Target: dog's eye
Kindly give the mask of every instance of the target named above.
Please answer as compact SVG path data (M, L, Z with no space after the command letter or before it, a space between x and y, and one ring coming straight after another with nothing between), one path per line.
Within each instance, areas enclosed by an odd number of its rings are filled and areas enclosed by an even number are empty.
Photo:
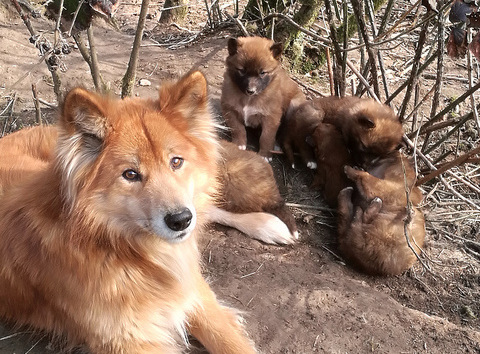
M267 73L266 71L262 70L261 70L259 74L260 77L264 77Z
M127 169L129 170L125 170L122 175L127 181L133 182L140 181L141 179L141 175L136 171L132 169Z
M179 157L173 157L170 161L170 165L172 169L173 170L177 170L181 168L183 164L184 160L183 158Z
M241 76L245 75L246 72L244 68L237 68L237 72L241 75L243 75Z

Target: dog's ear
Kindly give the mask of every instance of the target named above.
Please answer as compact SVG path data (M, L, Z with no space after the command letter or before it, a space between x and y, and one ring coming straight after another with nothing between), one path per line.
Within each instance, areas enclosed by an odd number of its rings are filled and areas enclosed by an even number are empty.
M179 81L164 85L160 88L159 101L160 112L162 112L167 120L180 120L187 124L189 132L193 135L202 139L209 137L214 130L214 122L208 106L207 82L203 74L199 71L193 71L182 77Z
M375 122L368 117L364 115L360 115L357 117L357 121L362 128L369 130L375 128L376 125Z
M92 143L97 148L101 145L105 137L106 131L106 119L103 106L105 106L103 97L88 91L82 88L75 88L67 94L63 103L61 118L60 122L65 132L70 136L79 134L87 144L91 147Z
M181 78L177 82L169 83L161 86L159 93L159 104L161 112L179 112L185 117L189 119L193 116L206 111L208 102L207 93L207 83L203 74L199 71L192 71Z
M283 52L283 44L281 43L274 43L270 48L271 53L272 51L272 57L273 55L274 59L279 60Z
M231 56L236 54L238 49L239 44L237 39L235 38L229 38L228 43L228 52Z
M96 94L81 88L75 88L66 95L61 111L61 115L59 123L60 131L57 149L57 159L56 166L62 171L60 175L68 177L62 181L63 185L62 194L68 204L73 207L78 191L85 182L86 177L88 174L88 168L96 159L101 151L105 137L107 133L107 120L104 107L106 107L106 99Z

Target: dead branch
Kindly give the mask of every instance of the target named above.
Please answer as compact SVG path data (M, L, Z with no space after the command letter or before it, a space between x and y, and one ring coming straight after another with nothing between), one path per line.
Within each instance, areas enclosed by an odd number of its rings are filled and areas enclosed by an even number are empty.
M473 117L473 113L471 112L462 119L448 132L441 138L436 141L432 146L424 150L424 153L427 154L434 150L447 140L447 139L457 131L469 120Z
M37 124L42 125L41 112L40 106L39 104L37 91L36 86L35 84L32 84L32 90L34 105L35 106L36 118Z
M427 182L445 172L456 166L458 166L465 162L474 155L479 154L480 152L480 146L470 151L447 163L438 169L434 171L426 176L418 180L416 183L417 186L421 185Z
M123 98L129 96L131 96L133 92L133 88L136 76L136 71L138 62L140 45L141 43L145 26L145 22L148 11L148 8L150 0L142 0L141 8L132 50L130 57L129 63L125 74L122 81L122 92L121 97Z
M371 87L368 83L366 79L362 76L351 62L347 59L347 64L352 71L359 79L362 83L367 89L373 99L374 98L377 102L381 103L381 102Z
M266 22L274 18L279 18L284 20L302 32L308 35L322 43L323 45L327 46L331 45L331 42L323 37L301 26L294 21L288 16L284 14L280 13L271 13L261 19L265 22Z
M56 94L57 100L60 102L62 98L61 89L61 80L56 68L51 65L48 60L49 56L52 52L51 48L48 53L44 53L40 43L38 41L34 41L37 48L43 56L42 58L45 62L49 71L50 71L54 85L54 93ZM28 30L32 38L37 38L38 36L31 23L28 16L24 13L19 4L17 0L11 0L12 3L22 19Z
M365 25L363 8L360 4L360 0L351 0L351 1L356 18L358 27L362 35L366 48L369 59L370 65L370 69L372 82L374 93L375 91L376 96L380 98L380 93L378 81L378 75L376 65L375 54L373 49L370 44L370 40Z
M328 72L330 87L330 93L333 97L335 94L334 82L332 65L330 54L330 49L328 48L326 48L326 56Z
M418 70L417 74L420 75L433 61L438 55L438 50L437 50L418 68ZM406 81L396 89L390 96L386 99L385 104L389 104L406 86L407 88L408 82Z
M416 84L418 79L418 68L421 58L422 52L426 38L426 34L428 29L428 22L426 22L419 35L417 47L413 60L413 64L408 81L407 88L401 108L399 115L400 122L403 122L405 113L412 94L413 88Z

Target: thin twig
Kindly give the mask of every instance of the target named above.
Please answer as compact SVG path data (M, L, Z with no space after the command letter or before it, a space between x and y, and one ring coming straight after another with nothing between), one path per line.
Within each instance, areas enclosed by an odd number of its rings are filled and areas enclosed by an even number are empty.
M417 181L416 185L421 185L427 182L456 166L460 165L466 161L471 157L476 154L480 154L480 146L470 151L447 163L438 169L437 169L426 176L422 178Z
M368 83L366 79L360 74L351 61L347 59L347 64L352 71L359 79L362 83L367 89L373 99L374 98L377 102L382 103L376 95L374 91Z
M42 125L41 111L38 99L38 96L36 88L36 84L32 83L32 90L34 105L35 106L36 118L37 124Z
M422 29L419 35L417 47L413 60L413 64L408 82L407 88L401 108L399 115L399 119L402 123L404 120L405 113L413 91L413 87L417 84L418 76L418 66L419 66L423 48L425 43L427 30L428 30L428 21Z

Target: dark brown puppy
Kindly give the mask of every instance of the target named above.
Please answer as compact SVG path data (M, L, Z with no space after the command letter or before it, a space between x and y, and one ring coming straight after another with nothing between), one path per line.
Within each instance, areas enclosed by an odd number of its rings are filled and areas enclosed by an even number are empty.
M225 141L221 141L221 153L223 160L219 163L218 172L220 180L225 182L221 187L217 204L221 209L234 214L228 216L228 226L233 226L254 238L259 239L267 243L292 243L298 236L295 220L280 194L274 176L272 168L264 159L254 152L239 150L235 144ZM250 215L248 220L242 220L242 215ZM239 218L238 223L232 224L232 220ZM217 222L224 224L221 220L213 220ZM263 214L274 214L268 216ZM273 215L277 217L275 221Z
M316 109L322 109L325 115L324 122L335 125L341 132L354 161L357 165L364 167L372 160L376 157L384 156L397 149L401 142L403 134L403 129L398 117L391 108L372 99L352 96L339 98L339 97L332 96L313 99L313 104Z
M351 160L350 155L346 147L341 134L334 125L323 123L319 123L312 135L310 139L307 136L308 142L312 144L316 158L317 168L314 179L311 186L313 188L320 188L326 201L332 207L336 207L339 192L344 188L352 185L352 183L346 176L344 172L344 165L351 165Z
M360 270L370 274L381 275L397 275L411 267L416 260L416 256L409 247L405 236L404 223L407 216L407 201L405 189L404 170L412 206L412 220L407 227L407 233L412 246L419 255L424 242L425 232L424 214L417 208L422 199L421 191L415 185L415 173L409 161L397 151L389 155L372 163L367 171L360 171L347 166L344 173L355 183L355 188L346 188L341 191L338 198L338 215L339 219L338 230L339 249L347 261Z
M304 163L311 169L315 169L317 165L311 146L306 141L307 137L312 135L314 130L323 119L324 115L324 111L320 108L320 109L315 108L312 101L305 101L286 115L285 120L280 129L279 135L282 147L286 156L294 169L295 167L294 151L298 151Z
M228 42L228 56L226 60L226 70L223 83L221 100L222 112L227 125L231 130L232 142L242 149L246 149L246 127L261 128L261 133L259 141L259 154L267 159L271 159L271 151L274 147L276 135L283 115L289 110L305 100L304 95L298 86L287 74L281 66L280 59L282 51L282 45L266 38L256 37L242 37L237 39L231 38Z

